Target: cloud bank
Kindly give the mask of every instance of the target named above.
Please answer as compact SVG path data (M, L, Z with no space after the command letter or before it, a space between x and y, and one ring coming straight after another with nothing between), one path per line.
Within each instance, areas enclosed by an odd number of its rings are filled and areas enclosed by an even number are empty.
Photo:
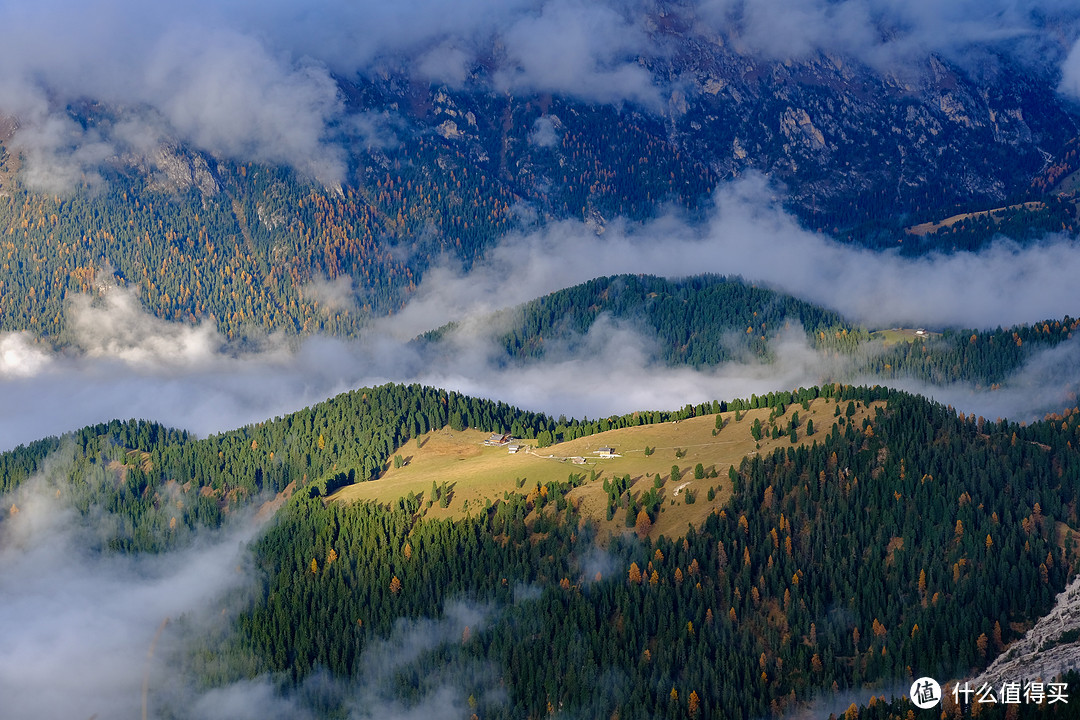
M750 177L719 189L708 221L693 226L675 211L643 224L612 223L599 235L581 223L559 222L535 233L510 235L467 273L449 261L427 272L413 300L397 316L374 322L357 341L314 337L292 346L282 338L268 338L254 350L235 352L208 322L198 326L166 322L146 314L133 290L111 289L101 303L75 302L69 310L75 348L54 355L19 332L0 336L0 450L114 418L142 417L205 435L285 414L356 387L391 382L420 382L554 414L597 417L808 386L848 374L851 368L813 352L800 330L792 329L776 341L776 362L766 365L751 361L701 371L656 365L654 341L632 322L601 319L576 346L574 354L551 352L543 361L524 365L509 363L493 337L508 317L490 318L492 312L607 273L644 273L681 277L707 272L738 276L832 308L871 327L909 326L990 328L1080 315L1074 281L1080 274L1080 248L1075 238L1062 236L1022 249L1004 240L981 252L911 258L851 248L804 230L780 206L762 177ZM1005 391L900 385L978 414L1028 420L1063 406L1076 379L1075 343L1034 356ZM454 319L459 327L435 350L418 348L409 339ZM346 297L344 285L325 283L309 290Z
M448 264L429 270L413 300L394 320L399 333L410 336L454 319L483 314L603 275L625 273L645 273L670 277L684 277L704 273L735 275L833 309L852 320L876 327L911 325L934 327L994 328L1080 314L1074 279L1080 271L1080 244L1074 236L1052 236L1043 243L1022 248L1004 238L977 253L930 254L917 258L847 246L802 228L783 208L764 176L752 174L717 189L708 221L701 226L691 224L675 211L643 225L613 222L599 236L580 222L566 221L550 225L536 233L510 235L491 251L483 264L466 274Z
M1076 40L1080 32L1075 4L1060 0L937 3L890 0L701 0L686 3L559 0L471 0L453 4L432 0L392 3L325 1L317 7L295 0L172 3L46 1L31 4L0 1L0 114L18 117L20 128L11 143L27 157L26 180L36 186L53 191L96 179L96 167L113 158L130 154L152 159L151 147L178 140L222 157L290 166L330 186L343 182L346 167L341 138L365 131L347 117L337 82L401 71L419 81L461 87L470 81L500 92L553 92L592 103L632 103L658 113L680 81L660 70L675 49L670 27L703 43L723 42L745 55L772 60L804 59L822 52L855 59L890 74L933 53L960 60L978 49L995 48L1037 64L1062 65L1061 92L1079 98ZM89 127L75 121L69 111L104 102Z
M779 60L804 58L819 52L847 55L886 72L934 52L958 61L974 48L1001 47L1030 60L1061 55L1062 43L1075 40L1075 7L1065 0L1039 0L1023 3L996 1L988 3L971 0L943 3L928 0L703 0L698 13L711 28L734 31L738 42L752 53Z
M243 564L242 544L252 536L253 527L240 524L228 533L205 537L186 550L158 556L105 555L93 550L97 531L94 521L78 515L53 494L54 484L41 475L3 499L6 517L0 525L0 646L0 695L6 717L30 718L139 717L144 677L150 672L152 690L172 676L147 655L165 620L186 614L193 617L219 610L224 592L241 586L248 576L237 569ZM19 512L9 515L12 504ZM160 660L163 647L154 655Z
M346 708L351 718L380 717L396 719L461 717L468 703L457 687L460 673L473 680L490 678L489 698L500 698L493 674L480 665L444 668L430 680L431 692L407 708L396 700L395 673L441 645L460 643L465 628L480 633L495 609L459 601L448 602L440 619L399 620L391 636L364 651L362 681L346 681L318 672L297 688L284 693L278 678L266 675L205 690L176 666L175 659L190 653L189 641L224 631L256 585L248 544L262 528L249 511L233 517L222 531L201 530L188 547L159 554L114 554L96 549L110 518L100 507L83 516L68 506L62 489L68 481L61 450L46 462L47 469L0 500L0 606L0 693L5 717L52 719L97 717L114 718L157 717L167 707L167 716L203 720L278 717L313 719L324 715L314 709L332 704Z

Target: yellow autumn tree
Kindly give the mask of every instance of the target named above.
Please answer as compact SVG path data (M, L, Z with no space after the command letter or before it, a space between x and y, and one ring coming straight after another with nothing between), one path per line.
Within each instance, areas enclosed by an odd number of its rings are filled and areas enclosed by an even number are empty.
M635 523L635 531L640 539L644 539L649 534L652 524L647 512L642 508L637 515Z

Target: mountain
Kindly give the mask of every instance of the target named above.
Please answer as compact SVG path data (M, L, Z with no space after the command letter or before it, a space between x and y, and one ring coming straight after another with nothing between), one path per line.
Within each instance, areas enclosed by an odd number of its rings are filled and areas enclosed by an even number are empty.
M1080 12L1055 0L977 4L746 0L534 0L392 3L195 3L151 6L119 2L0 7L0 386L11 393L0 428L55 414L64 429L114 414L105 395L149 416L174 401L188 429L198 413L229 429L202 437L146 419L106 421L0 453L0 698L15 717L115 717L159 717L704 718L825 717L910 720L918 714L904 694L923 675L949 683L1025 672L1076 653L1077 629L1065 626L1080 527L1080 409L1073 407L1077 363L1073 282L1080 181ZM1068 717L1058 706L956 708L945 700L942 716ZM979 401L959 409L873 382Z
M357 702L418 709L441 693L484 717L520 717L548 712L548 706L593 715L716 714L752 719L774 709L793 711L823 692L880 688L915 676L960 677L986 666L1048 608L1073 572L1080 476L1075 449L1077 411L1030 425L969 420L924 399L880 389L831 387L587 423L563 422L428 388L389 386L354 391L306 411L200 441L141 422L89 428L60 442L3 454L4 475L14 486L50 458L59 494L91 517L105 510L117 534L101 550L143 554L191 542L191 528L218 523L264 491L282 491L277 519L252 547L260 578L230 627L211 631L180 618L170 629L170 665L225 690L266 674L279 678L281 696L328 717ZM586 471L565 463L566 480L534 479L505 464L505 487L466 472L440 486L437 474L418 478L419 494L397 481L390 455L440 454L439 438L470 427L505 431L510 423L531 434L567 432L616 444L623 461L592 460ZM374 461L377 503L326 501L325 491L367 476ZM708 467L701 477L680 462L679 447L638 448L651 422ZM718 450L737 440L749 454L718 467L692 439L711 426ZM450 463L513 462L503 449L479 450ZM403 627L426 619L437 624L401 653ZM164 716L187 717L173 694L150 697ZM684 517L696 512L690 525L655 535L666 514ZM618 512L600 516L588 497L605 498ZM0 532L19 523L17 507L0 522ZM673 463L676 468L653 476L647 463ZM389 662L371 665L371 653L383 653Z
M939 332L922 329L870 329L858 326L834 312L770 289L744 283L741 279L708 275L674 280L644 275L600 277L467 324L453 323L424 334L414 344L432 357L452 351L461 331L474 340L478 327L487 327L489 338L501 355L493 360L525 365L543 358L556 361L589 352L589 333L602 318L635 332L647 347L645 362L712 369L733 362L774 362L795 329L806 340L793 339L820 352L823 358L843 360L827 370L826 380L844 381L866 375L886 380L914 378L938 385L963 382L984 388L998 387L1038 353L1071 340L1079 322L1070 317L1022 326L984 330L946 328Z
M0 229L7 257L0 269L0 329L29 331L62 346L71 340L70 300L111 282L138 288L143 304L159 317L184 322L211 321L229 337L242 338L262 332L357 334L368 316L390 312L406 301L433 262L448 254L468 268L509 231L535 229L563 219L578 220L599 232L617 218L639 221L677 207L692 221L708 211L717 185L752 172L765 173L784 204L805 226L858 245L901 248L912 253L981 247L1002 230L1024 243L1076 225L1072 191L1078 114L1068 95L1058 92L1058 66L1071 25L1065 17L1024 18L1045 45L1036 52L1021 39L985 43L969 53L933 47L899 52L903 30L884 30L881 47L817 48L786 56L736 21L718 24L707 8L664 1L625 21L629 45L609 60L633 81L606 94L577 77L545 91L535 82L512 83L512 62L495 49L477 55L455 82L419 81L407 64L335 72L327 89L335 107L314 147L342 167L332 180L319 180L308 165L271 152L237 152L235 144L210 142L223 128L194 132L151 118L160 98L141 104L56 92L45 114L74 134L71 148L46 145L35 116L12 110L0 126ZM906 227L990 209L932 233L908 233ZM76 151L82 142L94 148L92 163ZM275 108L242 106L244 113L272 113ZM241 147L263 148L257 138Z

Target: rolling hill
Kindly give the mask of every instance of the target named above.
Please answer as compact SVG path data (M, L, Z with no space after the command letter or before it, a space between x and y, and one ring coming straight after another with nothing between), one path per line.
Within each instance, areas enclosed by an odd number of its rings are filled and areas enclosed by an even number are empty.
M919 674L959 678L984 667L1043 614L1073 572L1080 484L1076 410L1029 426L964 417L923 399L889 390L830 386L752 399L590 421L561 421L429 388L386 386L358 390L296 414L200 440L144 423L114 423L0 455L9 490L45 468L62 497L87 513L107 512L121 521L100 552L155 553L190 542L198 527L220 524L233 510L279 493L277 519L252 548L262 578L226 633L189 633L178 623L179 666L217 686L271 673L292 702L316 702L305 689L320 672L336 679L317 700L320 714L332 716L355 701L348 688L363 682L405 708L419 706L441 687L484 718L545 714L549 704L577 712L625 717L703 713L752 718L775 709L793 710L823 692L880 688ZM395 626L437 617L450 629L405 659L375 673L368 657L394 638ZM516 454L482 445L485 434L514 427L535 449ZM487 620L456 625L459 603L479 607ZM161 713L185 718L183 707L161 706ZM595 449L613 445L616 457L600 459ZM589 456L584 466L554 459Z
M599 231L618 217L635 223L679 207L691 222L707 213L719 183L754 172L768 175L785 204L805 226L857 245L914 252L981 248L1003 230L1022 243L1075 227L1073 176L1078 121L1074 105L1058 92L1055 58L1065 53L1050 26L1070 27L1071 17L1032 19L1051 39L1036 61L1007 42L983 42L983 54L969 62L927 51L905 61L900 75L855 53L820 50L782 59L747 46L736 21L721 29L693 5L665 2L639 19L645 42L633 65L652 82L645 96L599 100L571 90L498 89L499 72L481 52L456 83L420 82L407 67L358 67L334 74L335 116L318 148L342 161L341 179L323 184L297 168L210 142L163 121L146 128L145 106L79 95L47 111L102 156L84 167L74 151L43 161L36 145L39 118L13 116L0 107L0 283L0 330L25 330L61 345L70 340L69 300L109 281L138 288L143 304L158 317L185 322L211 321L231 339L261 333L356 335L367 317L400 308L435 260L448 255L469 267L504 235L574 218ZM969 213L968 224L915 237L904 228ZM990 210L1025 203L1031 208L1017 217L989 216ZM130 141L134 127L155 138L149 144Z
M981 330L950 328L933 331L864 328L827 309L739 279L708 275L674 280L642 275L622 275L600 278L559 291L470 324L469 331L490 326L489 337L508 362L526 364L545 357L559 360L587 350L589 332L601 317L632 329L646 339L647 361L671 366L718 367L730 362L773 362L779 346L792 340L787 331L803 330L806 344L839 363L833 363L823 381L842 381L869 376L886 380L910 377L938 385L962 382L985 388L1001 385L1038 351L1052 348L1072 339L1080 321L1070 317L1003 329ZM421 335L414 344L434 358L452 350L456 322Z

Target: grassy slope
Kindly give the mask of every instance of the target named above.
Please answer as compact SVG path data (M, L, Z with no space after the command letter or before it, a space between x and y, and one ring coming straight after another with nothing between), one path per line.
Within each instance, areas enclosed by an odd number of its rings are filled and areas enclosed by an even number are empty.
M378 480L346 486L331 496L331 500L391 503L411 492L427 500L433 482L453 488L453 497L447 509L435 504L421 511L431 517L458 517L481 510L489 499L494 502L507 493L526 493L551 481L565 482L570 473L585 474L586 482L569 493L570 500L579 502L584 514L598 522L601 536L629 532L621 508L610 521L606 519L607 496L602 481L630 473L633 483L629 491L636 495L651 489L656 473L664 478L662 511L649 535L680 536L689 525L698 526L725 503L732 492L727 469L755 452L766 455L777 447L791 447L789 435L783 432L795 411L799 413L798 444L812 443L823 437L834 421L835 401L822 398L811 402L809 411L794 403L776 422L782 433L776 440L764 436L759 445L749 432L755 417L767 428L770 409L747 410L736 423L734 412L722 413L725 427L714 437L715 415L708 415L677 422L612 430L537 450L534 441L526 441L530 449L512 456L505 448L484 446L488 433L470 429L458 433L444 427L396 450L408 462L401 468L389 467ZM600 460L593 451L602 446L611 445L620 457ZM694 480L694 466L699 463L719 477ZM853 419L857 426L874 411L860 404ZM674 486L669 482L672 466L679 465L681 478ZM816 435L806 438L805 422L813 419ZM696 493L696 503L685 504L685 489ZM586 465L572 464L569 457L586 457ZM717 489L713 502L706 498L710 486ZM645 456L645 447L655 448L651 455ZM676 451L686 451L682 458L676 457ZM588 480L592 471L596 472L595 480Z

